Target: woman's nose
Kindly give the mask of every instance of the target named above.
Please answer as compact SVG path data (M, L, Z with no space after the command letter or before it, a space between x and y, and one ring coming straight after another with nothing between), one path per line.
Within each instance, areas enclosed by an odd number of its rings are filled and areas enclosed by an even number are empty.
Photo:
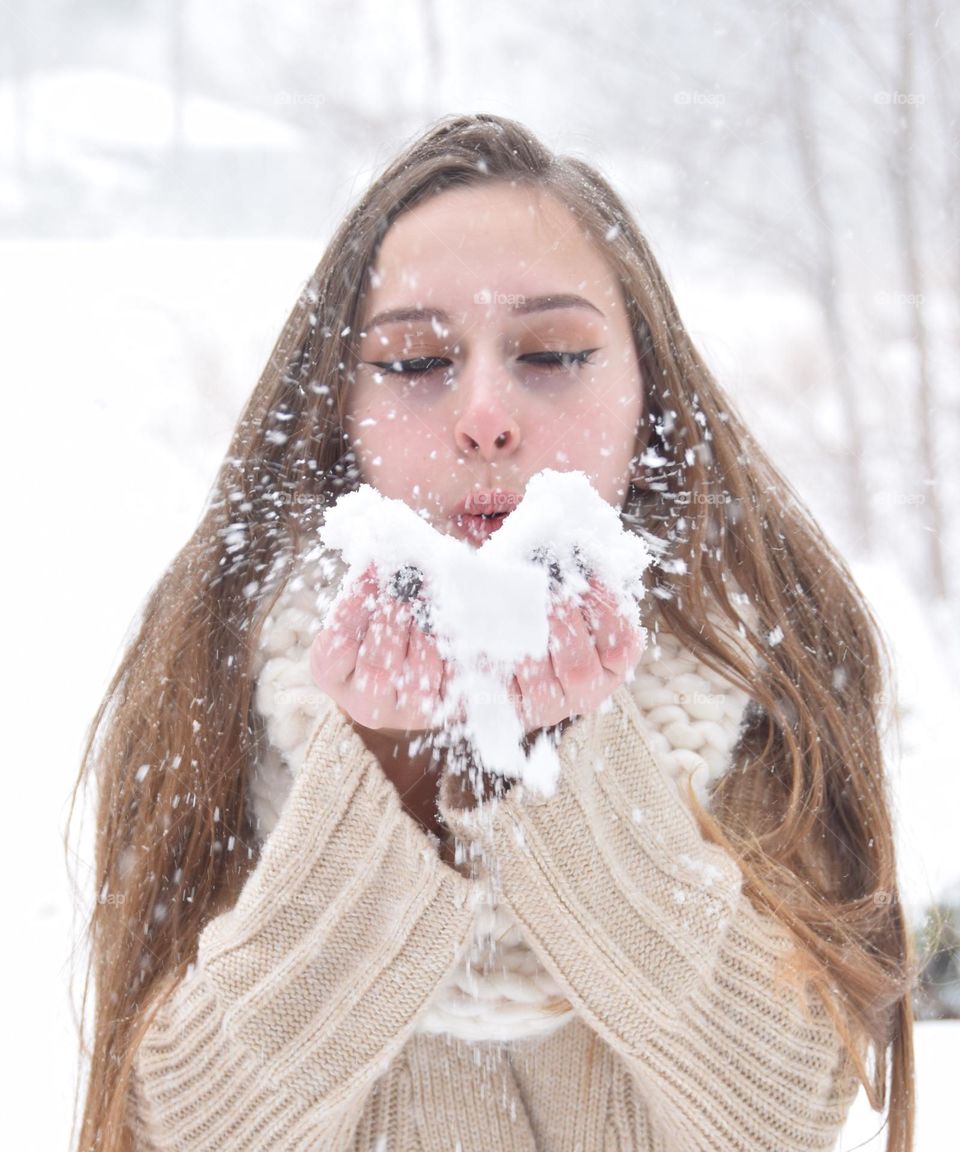
M506 380L498 378L501 374L494 368L484 370L483 366L474 366L458 377L457 388L462 405L454 426L455 441L459 450L466 453L479 452L488 459L514 452L520 443L521 431L511 407L505 403Z

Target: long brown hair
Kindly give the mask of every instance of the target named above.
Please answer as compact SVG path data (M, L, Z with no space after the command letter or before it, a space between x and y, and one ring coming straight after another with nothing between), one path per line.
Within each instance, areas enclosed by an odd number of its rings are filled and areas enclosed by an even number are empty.
M732 768L715 789L710 812L695 806L702 830L737 856L748 895L794 933L806 965L853 1056L874 1109L889 1104L888 1152L908 1152L912 1145L913 1081L910 996L915 966L899 896L881 743L890 661L878 627L844 563L748 431L691 343L654 257L620 198L594 168L578 159L554 155L521 125L495 115L440 119L396 157L344 220L299 296L240 419L197 529L154 588L89 731L73 801L91 775L97 784L96 903L88 929L91 946L83 993L84 1010L93 976L96 990L92 1045L80 1044L91 1064L78 1147L116 1152L134 1147L129 1106L133 1058L152 1005L184 975L206 922L233 904L261 848L247 800L247 781L264 733L251 703L251 668L262 621L331 502L361 481L341 419L355 364L354 342L369 277L384 235L397 217L440 190L505 180L536 185L565 203L600 245L622 284L647 393L636 458L638 475L623 509L624 524L660 538L672 562L657 565L652 591L665 624L700 658L745 688L755 701ZM718 610L757 655L752 663L709 621L708 607ZM751 631L742 622L736 598L747 598L760 623Z

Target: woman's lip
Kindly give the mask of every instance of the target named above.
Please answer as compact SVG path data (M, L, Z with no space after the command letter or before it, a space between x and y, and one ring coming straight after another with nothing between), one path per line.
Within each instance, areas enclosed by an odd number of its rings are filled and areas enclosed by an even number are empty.
M472 492L456 506L453 512L453 516L470 515L477 515L483 513L510 513L517 507L522 499L522 493L510 490Z
M455 534L462 539L475 543L482 543L497 531L502 525L506 519L506 515L487 518L479 514L473 515L463 513L457 515L452 518Z

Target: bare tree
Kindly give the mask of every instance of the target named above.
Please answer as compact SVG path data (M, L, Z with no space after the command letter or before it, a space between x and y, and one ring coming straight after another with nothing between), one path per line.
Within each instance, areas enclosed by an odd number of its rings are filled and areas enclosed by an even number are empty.
M167 56L170 79L170 95L173 113L169 160L172 179L171 184L176 200L177 226L179 231L184 231L184 210L183 199L185 175L185 153L186 145L185 122L185 108L187 93L187 53L186 14L183 0L170 0L167 9Z
M441 35L436 0L422 0L420 5L424 31L424 67L423 72L424 84L423 111L425 120L431 120L439 116L444 110L442 105L443 75L444 62Z
M960 354L960 244L956 241L960 233L960 96L954 78L957 65L958 34L955 9L935 10L934 0L925 0L923 28L926 35L930 66L930 74L935 97L934 106L939 115L937 141L945 166L944 176L936 188L936 208L946 222L945 233L954 240L944 254L949 263L946 277L950 285L953 299L953 313L957 320L954 331L954 354Z
M915 151L917 110L922 106L915 101L915 0L899 0L898 44L899 52L897 96L903 97L895 144L889 156L896 222L906 298L910 304L910 337L916 352L916 403L921 461L927 487L925 502L929 510L927 541L929 574L934 594L941 600L945 599L948 591L944 553L944 526L942 514L940 483L941 478L933 423L935 407L934 385L930 368L929 337L924 306L926 283L917 205Z
M833 219L825 188L826 172L820 148L821 129L816 120L810 94L811 63L806 24L810 10L802 8L784 22L786 57L789 79L787 86L786 113L796 152L805 203L808 207L814 242L811 252L811 280L826 326L835 380L839 393L849 448L844 459L846 496L852 522L857 525L861 544L868 554L872 549L872 518L864 472L865 443L862 418L856 386L850 370L850 351L846 328L840 308L843 273L836 242L836 223Z

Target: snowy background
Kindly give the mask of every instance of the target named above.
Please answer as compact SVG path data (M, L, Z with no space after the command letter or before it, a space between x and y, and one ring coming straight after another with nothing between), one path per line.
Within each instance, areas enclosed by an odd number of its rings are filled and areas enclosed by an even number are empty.
M437 114L489 110L522 120L554 147L595 161L625 196L656 251L688 327L733 401L850 562L896 653L900 740L889 745L905 899L914 922L960 887L960 774L950 721L960 704L959 528L953 514L960 491L960 257L957 57L959 14L930 0L690 3L673 9L629 0L591 6L534 0L525 4L291 0L275 5L142 1L128 4L6 1L0 22L0 370L13 410L7 420L5 480L13 516L4 574L12 687L2 899L13 911L2 991L17 1081L4 1123L12 1147L59 1150L68 1144L77 1068L74 971L82 971L82 929L93 897L91 820L69 850L77 902L61 843L84 735L145 595L195 527L233 426L291 306L339 218L377 169ZM946 1077L960 1057L960 1023L928 1020L918 1026L919 1150L940 1149L953 1125ZM878 1148L875 1116L858 1106L840 1146Z

